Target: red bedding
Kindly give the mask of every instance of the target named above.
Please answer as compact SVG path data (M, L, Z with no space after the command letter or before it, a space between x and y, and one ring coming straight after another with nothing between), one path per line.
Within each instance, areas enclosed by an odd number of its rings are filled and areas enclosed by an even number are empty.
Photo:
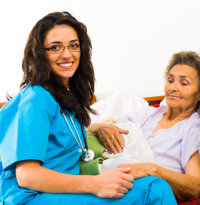
M191 201L183 202L179 202L178 205L200 205L200 197L196 199Z

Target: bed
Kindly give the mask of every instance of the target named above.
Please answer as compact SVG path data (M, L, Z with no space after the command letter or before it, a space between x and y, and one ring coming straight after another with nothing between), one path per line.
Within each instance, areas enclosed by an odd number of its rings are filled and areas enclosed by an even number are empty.
M133 108L137 110L144 106L152 106L156 107L160 106L160 102L161 104L165 96L157 96L140 98L137 96L133 94L131 94L127 92L122 92L124 93L117 93L110 96L104 99L99 99L95 96L93 99L93 103L92 107L97 110L98 114L97 117L92 115L91 116L92 122L98 121L105 118L106 114L110 117L114 117L119 114L122 113L127 112ZM178 205L200 205L200 197L196 199L191 201L182 202L178 202ZM0 175L2 171L2 165L0 160ZM0 107L1 107L7 102L0 102ZM110 106L105 106L105 105L109 105Z

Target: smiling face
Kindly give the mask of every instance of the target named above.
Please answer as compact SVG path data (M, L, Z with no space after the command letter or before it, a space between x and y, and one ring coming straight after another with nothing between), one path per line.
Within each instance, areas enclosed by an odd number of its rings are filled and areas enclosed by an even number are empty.
M79 39L77 33L73 27L63 24L65 25L57 25L51 29L47 32L46 37L44 41L44 47L48 49L50 48L50 50L47 50L47 58L54 74L55 74L60 77L60 78L65 85L68 85L69 79L73 76L77 69L79 65L80 59L81 51L76 51L76 49L73 50L74 47L79 46ZM60 46L65 46L63 52L59 53L54 53L50 52Z
M197 70L190 66L178 64L173 67L167 75L166 77L165 90L166 102L169 108L177 108L183 111L190 110L191 110L191 112L195 111L196 105L200 98L200 96L198 88L198 79Z

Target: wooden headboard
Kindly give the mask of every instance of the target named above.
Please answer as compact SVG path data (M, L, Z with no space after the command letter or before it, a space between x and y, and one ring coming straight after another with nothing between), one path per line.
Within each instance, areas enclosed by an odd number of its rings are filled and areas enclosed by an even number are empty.
M7 102L0 102L0 107L1 107Z
M156 104L160 104L160 103L164 98L166 96L162 95L164 96L158 96L148 97L144 97L144 98L149 104L150 105Z
M164 98L164 96L155 96L151 97L144 97L144 98L149 104L150 105L156 104L160 104L160 103ZM92 102L92 104L96 102L96 98L94 95ZM0 107L1 107L7 102L0 102Z

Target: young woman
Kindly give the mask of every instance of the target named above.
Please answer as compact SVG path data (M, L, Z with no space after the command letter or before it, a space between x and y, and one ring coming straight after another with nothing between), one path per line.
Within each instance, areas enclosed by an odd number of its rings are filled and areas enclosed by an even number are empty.
M130 168L121 168L113 169L96 176L79 176L79 160L81 156L86 161L92 158L92 151L87 151L87 144L85 138L86 133L84 127L89 125L90 121L88 112L94 112L90 107L91 101L94 91L94 72L91 60L91 43L87 33L86 27L67 12L57 12L49 14L37 22L31 32L24 52L23 67L24 75L20 93L9 101L0 111L0 151L4 170L1 176L0 193L0 200L2 204L66 204L108 204L112 203L117 204L176 204L172 191L169 186L164 180L154 177L148 177L134 182L133 190L133 177L129 174Z

